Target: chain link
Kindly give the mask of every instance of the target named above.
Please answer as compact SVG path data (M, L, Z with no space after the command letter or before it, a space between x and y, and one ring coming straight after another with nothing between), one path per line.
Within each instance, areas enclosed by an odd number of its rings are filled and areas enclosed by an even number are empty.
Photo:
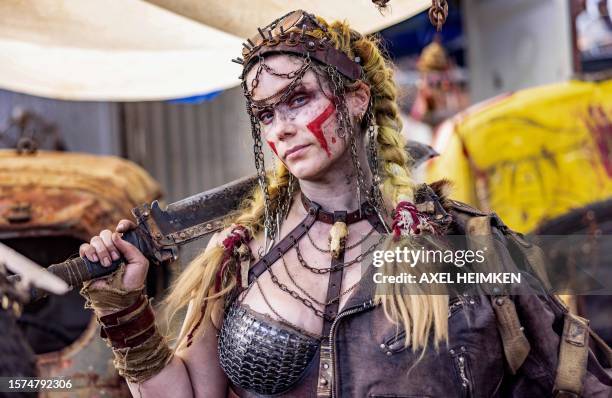
M305 74L311 67L312 63L310 56L304 57L302 65L296 70L286 73L281 73L274 70L269 65L265 64L263 57L260 56L256 75L251 84L251 90L247 90L246 96L250 102L252 107L258 109L272 108L281 103L285 102L294 91L296 87L300 85ZM290 84L277 92L265 98L256 100L254 98L254 90L258 87L260 75L263 70L275 76L284 78L291 80Z
M354 244L347 247L343 250L347 251L356 247L363 243L375 230L375 228L372 228L367 234ZM314 241L310 235L310 231L306 231L308 232L306 234L310 242L314 248L320 252L325 253L329 253L332 251L329 249L324 249L318 246Z
M373 176L372 195L375 209L380 213L381 212L386 215L388 215L382 198L382 193L380 189L381 180L380 175L380 166L377 145L376 146L377 135L375 117L373 111L373 103L371 100L366 114L368 129L368 158Z
M295 299L302 302L303 305L314 312L315 315L319 317L329 321L333 321L333 318L327 315L322 311L317 308L313 305L312 301L299 295L296 291L291 289L285 284L279 281L278 277L274 274L270 267L268 267L268 271L270 274L272 282L276 285L283 291L291 295Z
M264 59L260 56L256 73L249 90L246 79L241 82L246 100L247 113L250 119L252 136L254 141L253 150L259 185L264 197L264 210L265 252L267 252L269 245L278 237L281 223L286 217L290 208L293 191L295 187L293 176L290 174L290 184L280 197L277 205L273 209L270 199L264 160L264 156L260 121L254 113L254 109L272 108L281 103L286 101L289 97L300 84L304 75L312 67L312 62L309 56L304 57L303 64L296 70L286 73L277 72L264 63ZM253 95L260 82L260 77L263 70L276 76L290 79L291 83L280 91L264 99L254 100Z
M275 308L272 306L267 297L264 293L262 288L257 279L256 282L257 286L264 301L273 314L280 320L285 323L292 327L303 334L309 335L315 335L318 339L322 338L322 335L307 331L295 324L288 320L277 312Z
M284 256L281 256L282 261L285 271L289 278L292 283L308 298L312 301L319 305L326 306L331 304L338 300L343 296L353 290L356 286L360 284L361 279L350 287L335 297L326 302L322 302L318 300L311 295L303 288L297 283L291 274L285 261Z
M370 254L373 250L383 242L386 236L384 234L380 236L379 240L371 245L365 252L361 253L352 260L345 262L339 263L332 267L318 268L310 266L304 259L299 248L299 242L296 242L295 247L296 252L298 260L303 267L316 274L323 274L340 270L361 261L365 257Z
M446 20L448 16L448 4L447 0L432 0L432 4L428 12L428 15L431 23L436 27L437 31L440 31Z

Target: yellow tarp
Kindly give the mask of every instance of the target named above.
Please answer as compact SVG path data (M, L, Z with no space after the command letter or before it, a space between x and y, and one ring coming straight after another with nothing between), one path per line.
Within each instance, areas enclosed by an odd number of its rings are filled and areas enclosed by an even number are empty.
M446 177L455 183L454 198L485 210L495 211L511 228L523 232L529 232L542 222L589 203L612 197L612 80L601 82L581 82L575 81L524 90L477 105L456 116L441 127L433 147L442 155L431 161L427 168L427 181Z

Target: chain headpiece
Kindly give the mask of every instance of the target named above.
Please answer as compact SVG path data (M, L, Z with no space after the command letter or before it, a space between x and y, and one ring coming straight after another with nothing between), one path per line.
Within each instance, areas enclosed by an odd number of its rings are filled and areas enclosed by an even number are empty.
M336 49L327 34L327 29L318 22L315 16L302 10L296 10L285 15L263 28L258 28L258 34L250 38L244 43L242 53L243 57L232 60L244 66L242 78L259 58L271 53L285 53L306 56L327 65L332 65L337 68L340 73L352 80L358 80L361 76L361 68L359 64L350 58L343 52Z

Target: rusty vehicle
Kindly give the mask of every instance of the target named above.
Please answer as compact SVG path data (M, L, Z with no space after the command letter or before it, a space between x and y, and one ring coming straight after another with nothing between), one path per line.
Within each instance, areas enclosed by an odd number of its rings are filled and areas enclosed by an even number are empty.
M130 217L132 207L161 198L160 187L143 169L131 162L116 157L52 151L19 154L13 150L0 150L0 241L45 267L77 254L79 245L106 228L113 229L120 219ZM84 308L84 300L76 289L63 296L52 296L26 306L18 321L20 329L35 353L39 377L63 377L72 380L73 388L68 392L52 392L52 397L131 397L125 383L113 368L111 351L99 336L99 327L90 310ZM152 297L158 295L168 283L170 275L167 267L156 267L149 275L148 292Z

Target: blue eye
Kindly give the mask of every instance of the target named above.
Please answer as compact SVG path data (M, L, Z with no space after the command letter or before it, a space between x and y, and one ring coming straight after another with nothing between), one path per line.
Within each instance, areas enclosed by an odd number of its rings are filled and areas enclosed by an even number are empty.
M304 105L307 101L307 96L303 95L298 95L292 99L291 104L293 106L299 106Z
M266 112L263 112L258 115L258 119L264 124L268 124L272 122L273 116L273 112L269 111L264 111Z

